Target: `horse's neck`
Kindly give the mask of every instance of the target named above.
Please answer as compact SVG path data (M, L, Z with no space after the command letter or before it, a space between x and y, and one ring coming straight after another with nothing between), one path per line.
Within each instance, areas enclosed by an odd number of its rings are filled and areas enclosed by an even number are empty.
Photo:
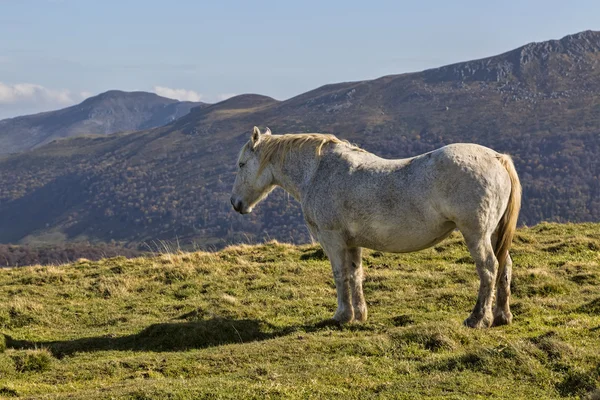
M304 146L303 148L292 151L285 156L283 163L275 162L272 167L275 184L281 187L292 195L297 201L301 201L310 184L318 166L319 160L315 153L315 149L311 146Z

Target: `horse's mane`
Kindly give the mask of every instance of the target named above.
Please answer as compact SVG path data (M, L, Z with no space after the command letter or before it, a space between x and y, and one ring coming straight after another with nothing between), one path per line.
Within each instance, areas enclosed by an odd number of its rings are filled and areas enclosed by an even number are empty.
M301 148L306 145L314 147L316 156L321 156L323 147L328 144L339 144L344 145L354 150L365 151L345 140L342 140L331 134L324 134L308 133L306 134L265 135L263 135L258 145L260 161L259 171L262 171L268 163L272 162L279 157L279 162L283 163L286 155L293 151Z

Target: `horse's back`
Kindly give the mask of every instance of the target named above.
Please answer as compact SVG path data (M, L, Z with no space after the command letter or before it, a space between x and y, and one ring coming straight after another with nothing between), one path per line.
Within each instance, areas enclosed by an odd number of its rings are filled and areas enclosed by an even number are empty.
M508 177L505 170L498 161L499 154L489 148L473 144L452 144L422 155L403 160L385 160L369 153L350 151L325 155L311 189L311 193L303 207L308 222L313 222L327 230L343 230L353 245L397 252L412 251L429 246L446 236L455 226L475 213L481 214L492 205L494 218L501 208L507 206L505 201L498 203L497 199L507 197L510 192Z

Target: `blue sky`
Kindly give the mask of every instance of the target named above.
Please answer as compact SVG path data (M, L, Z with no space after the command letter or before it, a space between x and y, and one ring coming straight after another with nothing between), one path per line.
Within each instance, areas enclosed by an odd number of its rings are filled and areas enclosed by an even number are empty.
M202 1L180 0L163 1L145 0L0 0L0 118L59 108L78 102L87 96L111 89L154 91L170 97L215 102L235 94L258 93L285 99L327 83L375 78L384 75L423 70L451 63L498 54L529 42L555 39L587 29L600 30L600 1L509 0L501 1L324 1Z

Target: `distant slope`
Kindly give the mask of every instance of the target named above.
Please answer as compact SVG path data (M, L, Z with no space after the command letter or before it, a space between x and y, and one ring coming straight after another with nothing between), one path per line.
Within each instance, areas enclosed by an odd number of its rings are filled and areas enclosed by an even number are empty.
M188 113L192 107L203 106L205 103L183 102L162 97L152 93L142 92L127 92L112 90L89 98L77 105L60 110L1 120L0 125L0 154L14 153L37 147L50 142L55 139L89 134L110 134L123 131L133 131L153 128L167 124Z
M408 157L454 142L476 142L513 155L524 189L521 223L532 224L542 221L600 221L600 33L587 31L555 41L530 44L501 55L415 73L388 76L373 80L327 85L282 102L258 95L239 96L211 106L196 108L170 125L146 131L99 138L76 138L44 146L34 151L0 159L0 242L34 242L53 238L135 242L178 238L181 244L192 242L205 246L220 246L231 241L252 241L268 238L300 242L310 240L298 204L277 190L249 216L236 215L228 202L238 150L248 138L252 125L269 126L274 133L299 132L330 132L387 158Z

